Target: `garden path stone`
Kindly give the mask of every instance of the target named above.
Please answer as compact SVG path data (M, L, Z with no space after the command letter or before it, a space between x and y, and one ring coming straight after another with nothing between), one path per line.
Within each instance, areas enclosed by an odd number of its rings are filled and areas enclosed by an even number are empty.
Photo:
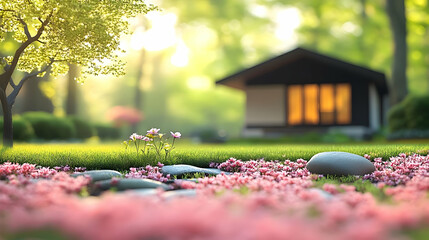
M311 173L327 175L335 175L339 176L344 175L361 175L369 174L375 171L374 165L367 159L361 156L354 154L346 152L324 152L314 155L308 162L306 167Z
M222 171L216 168L200 168L195 166L189 165L180 164L178 165L171 165L163 166L162 169L163 174L166 175L168 174L173 175L180 176L186 174L193 174L198 173L216 175L220 174Z
M325 199L328 200L332 199L333 197L333 195L321 189L317 188L312 188L307 191L316 192Z
M103 191L112 188L114 188L119 191L123 191L131 189L152 189L161 188L165 190L169 190L170 186L161 182L148 179L120 179L116 180L106 180L98 181L94 183L96 188Z
M167 201L168 200L179 197L196 197L197 194L195 189L179 189L181 190L168 191L163 194L163 195Z
M188 179L180 179L183 181L187 181L197 183L199 182L199 179L195 178L192 178Z
M122 177L122 175L120 172L112 170L92 170L90 171L83 172L81 173L77 173L71 174L72 177L83 176L90 176L93 182L104 180L108 180L113 178L114 177Z
M156 189L129 189L131 190L127 190L126 193L135 194L133 195L142 196L153 196L158 194L158 190Z

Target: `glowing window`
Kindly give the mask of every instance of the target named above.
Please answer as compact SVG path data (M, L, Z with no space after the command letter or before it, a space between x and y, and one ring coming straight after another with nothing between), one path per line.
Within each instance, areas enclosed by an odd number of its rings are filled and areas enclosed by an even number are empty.
M297 85L292 85L288 86L288 105L287 120L289 125L316 125L320 124L324 125L339 124L351 124L351 88L350 84L344 83L342 84L323 84L319 85L315 84Z
M318 85L314 84L307 84L309 85L304 85L304 97L305 95L304 104L305 108L304 111L305 123L308 124L319 124L319 105L318 101L319 99L318 94L319 90Z
M339 124L347 124L351 122L351 89L349 84L337 84L336 87L336 111L337 113L336 118L336 122Z
M291 85L289 86L288 87L288 118L288 123L289 125L293 125L302 124L303 101L302 94L303 90L301 85Z
M334 95L334 85L330 84L324 84L320 85L320 109L321 123L324 124L333 124L334 122L334 117L335 111L334 113L335 108Z

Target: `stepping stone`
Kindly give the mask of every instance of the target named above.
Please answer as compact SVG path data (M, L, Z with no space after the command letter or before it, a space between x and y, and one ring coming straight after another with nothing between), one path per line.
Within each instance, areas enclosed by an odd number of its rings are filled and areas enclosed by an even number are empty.
M375 171L374 165L367 159L361 156L355 154L344 152L323 152L315 155L311 158L307 164L306 168L312 173L316 174L331 175L362 175L369 174Z
M142 196L153 196L158 194L158 190L156 189L133 189L126 191L126 193L135 194L133 195Z
M328 200L332 199L333 197L333 195L321 189L317 188L310 188L312 189L308 189L308 191L315 192L316 192L325 199Z
M104 180L108 180L114 177L122 177L122 175L120 172L112 170L93 170L84 172L80 173L76 173L70 175L73 177L82 176L90 176L93 182Z
M181 190L177 190L169 191L166 192L162 195L164 196L166 200L170 200L174 198L181 197L196 197L197 194L195 189L179 189Z
M103 191L112 188L114 188L119 191L123 191L131 189L152 189L161 188L165 190L169 190L170 186L166 184L161 183L161 182L148 179L119 179L114 181L110 180L106 180L98 181L94 183L96 188Z
M195 166L189 165L185 165L182 164L178 165L171 165L163 166L162 169L163 174L166 175L168 174L173 175L180 176L186 174L192 174L199 173L215 175L220 174L222 171L216 168L200 168Z
M162 195L166 200L170 200L174 198L181 197L195 197L196 195L196 190L194 189L182 189L178 190L175 190L163 192ZM140 196L154 196L158 194L158 190L156 189L133 189L123 192L126 194L130 194Z
M195 178L192 178L188 179L179 179L182 181L187 181L197 183L199 182L199 179ZM178 181L177 179L176 181Z

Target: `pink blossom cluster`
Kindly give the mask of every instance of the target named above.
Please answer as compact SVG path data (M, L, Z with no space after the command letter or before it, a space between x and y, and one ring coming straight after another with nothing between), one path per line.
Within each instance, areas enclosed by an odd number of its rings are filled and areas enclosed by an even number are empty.
M91 179L80 176L75 178L64 172L55 173L50 180L44 179L40 179L36 181L31 181L29 176L19 175L8 175L8 181L0 181L0 212L8 211L12 208L23 209L28 209L28 210L40 207L46 207L52 204L61 205L65 201L64 196L69 196L73 193L79 193L83 188L87 186Z
M275 161L266 161L263 159L246 161L238 160L234 158L231 158L226 161L218 165L213 163L209 166L216 167L221 170L228 172L240 172L244 174L249 176L260 175L265 175L272 176L275 178L279 176L286 176L304 178L308 177L312 174L306 169L307 160L299 159L295 161L287 160L283 162Z
M34 164L25 163L21 165L21 164L16 163L6 162L2 164L0 164L0 179L3 179L11 175L18 175L27 176L33 178L50 178L56 174L58 172L54 169L52 169L45 167L38 167Z
M35 179L42 178L52 178L56 173L61 172L65 172L74 173L87 171L85 167L78 167L72 168L68 165L64 166L57 166L52 168L46 167L36 166L36 164L32 164L26 163L22 164L16 163L6 162L0 165L0 179L4 179L13 175L28 177Z
M17 186L0 183L0 190L3 194L0 206L0 227L7 230L9 234L36 229L53 228L65 235L79 239L254 239L405 239L401 234L402 230L418 229L429 225L429 200L425 198L403 201L397 198L394 204L384 204L376 201L371 194L355 192L350 186L339 186L346 191L332 193L332 198L326 198L316 189L309 187L308 180L288 177L291 186L285 184L283 188L265 186L265 190L256 191L251 194L237 194L232 191L227 191L220 195L213 195L201 190L196 198L177 198L166 201L161 197L140 197L132 193L118 194L108 193L96 198L79 198L69 194L64 189L70 182L66 175L62 175L57 181L43 181ZM227 181L238 182L240 173L207 178L223 178ZM54 187L63 181L68 182L59 188ZM5 197L16 201L4 201ZM249 177L243 176L246 182Z
M429 177L429 155L425 156L415 154L407 156L406 154L400 154L399 156L393 157L386 161L384 161L380 158L375 158L373 163L376 169L373 173L363 176L363 180L369 180L375 183L380 182L392 186L394 186L407 183L409 181L414 177L418 175L421 176ZM370 156L365 155L365 157L370 158Z
M162 182L166 182L169 180L171 180L171 176L169 174L164 176L162 172L161 173L161 168L165 165L163 164L158 162L157 166L146 165L148 166L145 167L135 168L130 168L130 171L124 176L127 178L132 178L149 179L156 180Z
M68 172L72 171L72 167L71 167L67 165L63 166L57 166L52 168L59 172L61 171ZM75 167L73 171L74 171L74 173L84 172L86 171L86 167Z
M389 185L390 178L376 179L377 185L386 195L389 201L381 201L369 193L357 192L354 186L346 185L324 184L321 189L315 188L312 181L315 176L292 173L298 171L305 172L305 160L295 163L257 160L250 163L230 159L219 168L226 170L229 167L237 172L209 177L199 178L197 183L184 180L175 182L184 188L195 188L198 196L191 198L164 198L166 191L150 197L139 196L132 192L127 192L122 194L109 192L97 197L78 197L75 193L81 192L88 183L89 179L83 177L71 178L66 172L54 173L51 181L46 180L30 181L31 176L10 171L6 181L0 181L0 229L7 231L0 234L8 234L13 237L15 233L40 229L53 229L68 237L79 239L210 239L334 239L368 240L375 239L408 239L404 232L427 228L429 224L429 181L423 156L400 156L391 159L395 166L410 166L412 175L400 167L396 168L397 174L406 175L409 179L397 185ZM144 168L141 174L149 177L149 173L160 173L163 164L157 166ZM376 160L377 171L382 171L389 164Z
M429 189L429 179L427 176L419 175L408 181L405 185L398 186L393 188L386 188L385 190L386 194L392 196L398 201L406 201L410 202L412 201L416 201L419 199L427 199L427 197Z
M264 192L268 194L273 194L281 192L288 192L295 193L310 187L314 184L310 179L294 178L285 174L287 173L273 175L273 174L262 175L235 173L230 175L222 174L212 177L199 178L197 183L185 180L176 180L176 183L183 188L190 189L194 188L209 194L215 194L224 192L226 190L231 190L239 192Z
M116 106L112 108L106 113L107 120L108 119L114 122L115 126L119 127L125 124L129 124L130 125L138 123L144 119L143 114L142 112L137 109L130 107L120 106Z
M425 222L424 217L428 215L428 211L423 211L422 216L414 217L415 208L393 207L379 208L371 198L365 195L357 194L356 199L357 204L349 202L347 198L328 202L317 198L317 194L297 195L290 200L268 195L243 196L235 194L227 194L217 198L213 197L199 196L193 199L181 198L165 201L155 198L146 198L127 195L107 194L97 199L80 199L74 198L64 199L62 204L47 204L30 211L26 211L20 208L15 208L8 210L7 221L0 220L0 224L11 233L34 229L41 229L54 226L59 232L78 239L230 239L377 239L404 239L392 231L413 227ZM405 218L401 217L405 210L411 211Z

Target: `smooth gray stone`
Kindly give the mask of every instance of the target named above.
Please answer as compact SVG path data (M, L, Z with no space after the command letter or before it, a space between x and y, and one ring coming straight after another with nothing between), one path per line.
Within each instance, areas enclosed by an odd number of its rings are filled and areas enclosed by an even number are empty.
M125 192L125 193L129 194L127 193L133 194L139 196L154 196L154 195L158 194L158 190L156 189L130 189Z
M216 175L221 173L222 171L216 168L201 168L190 165L186 165L180 164L178 165L170 165L164 166L162 167L162 171L164 175L168 175L167 174L180 176L186 174L202 173L207 174Z
M102 190L107 190L111 188L114 188L119 191L123 191L131 189L152 189L161 188L165 190L169 190L170 186L161 182L148 179L120 179L116 181L118 182L112 182L112 180L106 180L98 181L94 183L97 189Z
M179 189L181 190L168 191L163 194L163 195L167 201L168 200L179 197L196 197L197 194L195 189Z
M30 179L29 182L33 183L37 183L45 180L47 179L43 179L37 178L39 179Z
M333 195L321 189L317 188L312 188L307 191L309 191L316 192L324 198L324 199L329 200L333 198Z
M190 178L192 179L181 179L179 180L186 181L197 183L199 182L199 179L195 178Z
M190 178L192 179L171 179L166 181L165 183L168 184L172 184L177 183L178 180L180 184L180 181L188 181L196 183L198 183L198 179L194 178Z
M80 173L76 173L70 175L73 177L82 176L87 176L91 177L92 181L95 182L95 181L108 180L114 177L122 177L122 175L120 172L112 170L93 170L84 172Z
M374 165L367 159L361 156L355 154L344 152L323 152L315 155L308 162L306 167L311 173L327 175L362 175L369 174L375 171Z

